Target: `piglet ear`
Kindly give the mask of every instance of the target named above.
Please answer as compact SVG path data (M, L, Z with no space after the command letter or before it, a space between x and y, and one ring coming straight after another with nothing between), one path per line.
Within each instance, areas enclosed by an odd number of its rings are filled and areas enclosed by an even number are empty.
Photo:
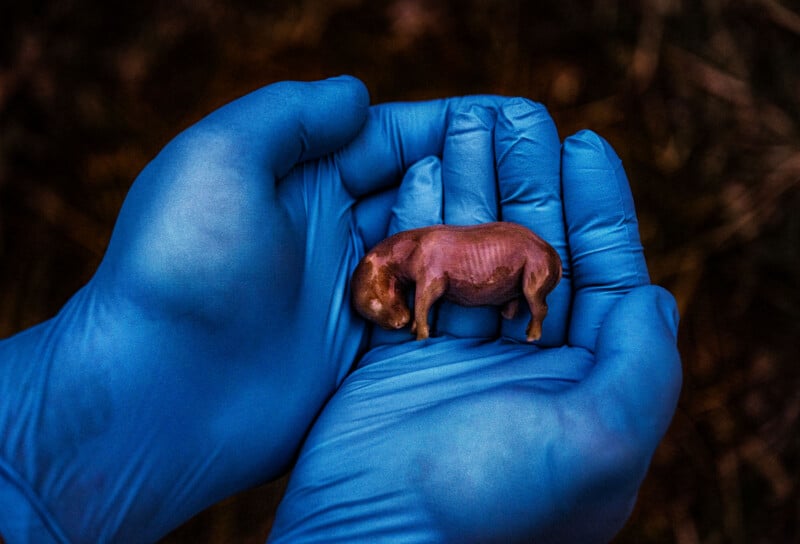
M369 297L367 296L369 279L370 280L373 264L363 259L356 268L352 276L350 285L353 304L359 314L366 317L366 311Z

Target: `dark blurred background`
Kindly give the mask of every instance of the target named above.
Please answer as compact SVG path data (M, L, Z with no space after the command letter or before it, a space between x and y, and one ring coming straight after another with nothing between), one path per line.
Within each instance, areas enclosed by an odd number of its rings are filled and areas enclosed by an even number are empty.
M80 0L3 2L0 9L0 332L3 337L50 317L90 277L101 257L126 191L139 171L171 137L209 111L258 86L284 79L315 79L348 72L365 80L375 102L479 93L522 95L547 104L564 136L588 126L608 138L621 155L631 179L652 279L675 293L682 312L681 344L685 373L683 395L670 432L657 453L634 514L616 542L738 543L800 542L800 432L800 372L797 354L800 314L800 3L788 0L550 0L534 2L519 0L369 0L110 2ZM197 516L162 542L263 542L284 484L280 481L234 497Z

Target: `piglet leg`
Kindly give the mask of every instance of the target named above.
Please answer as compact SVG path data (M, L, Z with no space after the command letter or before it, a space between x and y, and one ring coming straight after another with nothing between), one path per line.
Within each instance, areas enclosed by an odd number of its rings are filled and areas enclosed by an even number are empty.
M418 281L416 286L414 315L415 319L413 330L415 330L417 340L427 339L429 336L428 313L433 303L443 295L447 286L446 278L441 277L425 281Z
M530 309L531 318L526 331L526 338L528 342L532 342L541 338L543 321L547 314L548 308L545 298L547 290L545 285L548 278L548 271L534 269L530 271L526 265L523 280L523 293Z
M514 298L503 305L501 309L501 313L502 317L506 319L510 319L514 318L517 314L519 306L520 300L519 298Z

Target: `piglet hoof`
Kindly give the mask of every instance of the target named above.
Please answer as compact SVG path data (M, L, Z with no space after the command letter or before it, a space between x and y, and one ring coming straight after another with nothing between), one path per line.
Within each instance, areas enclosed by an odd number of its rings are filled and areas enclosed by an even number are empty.
M526 338L528 342L533 342L539 340L541 337L541 323L536 323L533 321L531 321L527 329L526 334Z
M416 331L412 329L412 333L416 332L416 340L423 340L429 338L429 328L426 326L416 327L416 323L415 325Z
M520 300L517 298L507 302L501 309L501 314L503 318L508 319L513 319L517 314Z

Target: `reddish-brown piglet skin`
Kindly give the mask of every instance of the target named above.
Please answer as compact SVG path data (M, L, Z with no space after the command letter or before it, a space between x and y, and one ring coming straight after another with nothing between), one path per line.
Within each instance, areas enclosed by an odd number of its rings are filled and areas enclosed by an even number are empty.
M556 251L546 242L527 228L511 222L496 222L470 226L437 225L398 233L377 244L361 261L353 274L351 285L355 309L364 317L387 329L401 329L411 320L411 313L406 303L408 288L415 283L415 316L411 331L420 339L429 338L428 311L440 297L464 306L502 305L502 315L509 319L516 314L520 300L524 298L530 309L531 317L526 334L528 341L538 340L541 335L542 322L547 312L546 297L560 281L562 270L561 261Z

